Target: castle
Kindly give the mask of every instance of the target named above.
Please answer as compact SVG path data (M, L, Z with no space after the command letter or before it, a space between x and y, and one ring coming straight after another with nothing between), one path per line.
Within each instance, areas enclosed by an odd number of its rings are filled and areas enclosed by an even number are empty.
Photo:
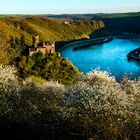
M31 56L35 54L40 53L43 55L47 54L46 53L50 54L55 52L55 42L47 41L40 42L39 40L39 36L33 36L33 44L30 48L29 46L29 56Z

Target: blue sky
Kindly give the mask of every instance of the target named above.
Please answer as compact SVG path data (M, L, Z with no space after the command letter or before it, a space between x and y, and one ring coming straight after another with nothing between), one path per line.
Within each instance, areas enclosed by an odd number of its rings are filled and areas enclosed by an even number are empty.
M0 0L0 14L56 14L75 13L99 13L103 12L105 13L124 12L129 12L140 11L140 0Z

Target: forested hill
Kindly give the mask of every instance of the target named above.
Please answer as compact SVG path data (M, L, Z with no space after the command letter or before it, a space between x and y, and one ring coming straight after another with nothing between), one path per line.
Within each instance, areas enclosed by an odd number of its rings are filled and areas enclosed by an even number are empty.
M54 15L43 15L41 16L57 19L63 19L78 20L89 20L93 19L106 18L116 18L120 17L118 18L123 17L121 18L125 17L140 16L140 12L129 12L127 13L99 13L91 14L93 13L87 14L68 14Z
M9 17L0 17L0 32L1 38L9 40L11 37L15 39L16 38L20 39L21 35L24 36L25 40L25 42L27 45L31 45L32 43L32 36L36 34L40 36L40 40L44 40L49 39L47 40L62 41L66 41L84 38L88 37L90 34L96 30L101 28L105 26L104 25L102 21L96 20L81 21L65 20L50 19L45 17L28 16L24 17L20 16L22 17L17 16L13 17L7 16Z
M120 16L113 18L115 17L109 17L101 18L104 22L106 29L112 32L112 31L119 32L123 32L136 33L140 33L140 15L138 16L130 16L118 17Z
M77 79L77 75L79 74L79 70L70 62L60 56L58 57L57 53L49 54L46 53L45 56L37 55L30 57L27 54L25 57L25 53L29 46L33 45L33 36L38 35L40 39L40 42L45 40L58 42L62 42L75 40L84 38L88 38L93 31L100 29L104 27L103 21L95 20L79 21L56 19L50 19L45 17L29 16L5 16L0 18L0 64L7 65L11 64L15 66L18 71L18 75L19 79L27 79L34 75L38 79L42 78L48 81L51 80L57 81L64 84L70 84L74 83Z

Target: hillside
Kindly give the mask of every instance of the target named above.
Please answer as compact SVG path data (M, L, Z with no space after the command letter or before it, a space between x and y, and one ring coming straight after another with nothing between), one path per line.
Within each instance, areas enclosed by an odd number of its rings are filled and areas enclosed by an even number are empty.
M91 33L97 29L104 27L104 25L102 21L93 20L89 21L71 21L73 20L68 21L68 24L65 24L64 21L61 20L51 19L43 17L35 17L37 16L30 17L32 16L23 17L15 16L17 17L12 17L8 16L10 17L1 17L0 20L0 32L1 36L7 37L8 39L11 37L16 38L20 38L21 35L24 35L25 39L25 43L28 45L31 45L32 41L32 37L34 34L38 34L40 36L41 40L46 40L46 39L50 40L59 41L66 41L70 40L79 39L87 37Z
M129 16L127 17L127 16L125 17L121 18L123 17L109 18L105 18L101 20L103 20L106 27L106 29L108 29L110 31L125 32L136 33L140 33L140 27L139 29L140 21L140 16Z
M72 20L90 20L94 19L95 21L95 19L108 18L118 18L122 17L121 18L125 17L140 16L140 12L130 12L126 13L101 13L91 14L93 13L87 14L68 14L54 15L42 15L42 16L51 18L56 19L65 19L69 20L67 19Z
M108 31L117 33L122 32L137 33L139 34L140 32L140 27L139 29L140 21L140 12L131 12L127 13L120 13L104 14L99 14L93 15L93 18L91 19L95 19L102 20L104 22L106 30L108 30Z
M56 53L52 54L46 54L46 56L38 56L38 55L34 57L24 56L27 49L27 48L33 44L33 35L39 35L41 41L47 40L52 41L58 42L70 41L78 39L87 38L90 34L96 30L101 28L105 26L104 25L102 21L90 20L92 21L74 21L70 20L66 22L62 20L58 20L50 19L44 17L26 16L20 16L22 17L17 16L13 17L7 16L5 17L0 17L0 55L1 55L0 59L0 63L5 64L3 65L11 64L16 66L18 70L18 73L19 79L25 79L34 76L38 79L42 78L48 81L53 80L57 81L64 84L73 84L77 79L77 75L79 75L79 72L77 68L74 67L72 63L67 60L62 58L63 57L58 57Z
M17 46L20 46L21 41L21 37L24 37L24 42L27 46L31 46L33 41L32 39L33 35L39 35L40 39L40 41L45 40L55 41L57 45L57 42L70 41L83 38L87 38L90 34L96 30L101 28L105 26L104 25L103 22L98 20L82 21L75 21L69 20L67 25L64 20L62 20L50 19L45 17L29 16L1 16L0 19L0 49L1 47L0 52L1 55L0 62L9 63L8 61L12 54L13 56L13 49L8 50L11 46L11 43L15 44L14 45L14 51L19 51Z
M130 12L126 13L101 13L93 15L93 19L97 19L95 18L99 19L112 18L124 18L129 17L140 16L140 12Z
M88 74L81 74L76 67L74 67L72 63L58 55L57 53L41 55L26 56L21 53L25 48L31 46L33 41L32 38L33 35L39 35L41 40L49 40L58 42L65 41L70 41L85 38L91 35L93 37L97 37L97 35L104 35L104 23L100 20L77 21L69 20L68 21L62 20L50 19L43 17L31 17L1 17L0 20L0 77L0 123L1 137L9 139L21 139L56 140L134 140L140 138L140 80L131 80L125 76L120 83L116 81L115 77L109 75L106 71L102 72L98 70L95 70ZM128 24L127 29L131 26L131 23L123 22L120 21L119 25L123 26ZM5 66L5 64L14 64L14 66L9 65ZM113 25L111 31L116 28ZM109 26L105 25L107 29ZM119 27L117 24L116 29Z
M92 19L94 15L97 15L95 14L63 14L59 15L43 15L46 16L50 18L59 19L63 19L76 20L91 20Z
M139 29L140 19L140 12L130 12L126 13L105 13L89 14L70 14L54 15L43 15L44 17L48 17L54 19L61 20L59 19L68 20L80 21L93 20L100 20L104 22L106 29L110 31L111 32L125 32L136 33L140 33L140 27Z

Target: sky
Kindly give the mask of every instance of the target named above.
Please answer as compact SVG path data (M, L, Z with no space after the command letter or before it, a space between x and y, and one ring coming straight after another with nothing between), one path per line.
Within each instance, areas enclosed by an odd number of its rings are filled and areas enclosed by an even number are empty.
M136 12L140 11L140 0L0 0L0 14L72 14L91 13L113 13L132 12Z

